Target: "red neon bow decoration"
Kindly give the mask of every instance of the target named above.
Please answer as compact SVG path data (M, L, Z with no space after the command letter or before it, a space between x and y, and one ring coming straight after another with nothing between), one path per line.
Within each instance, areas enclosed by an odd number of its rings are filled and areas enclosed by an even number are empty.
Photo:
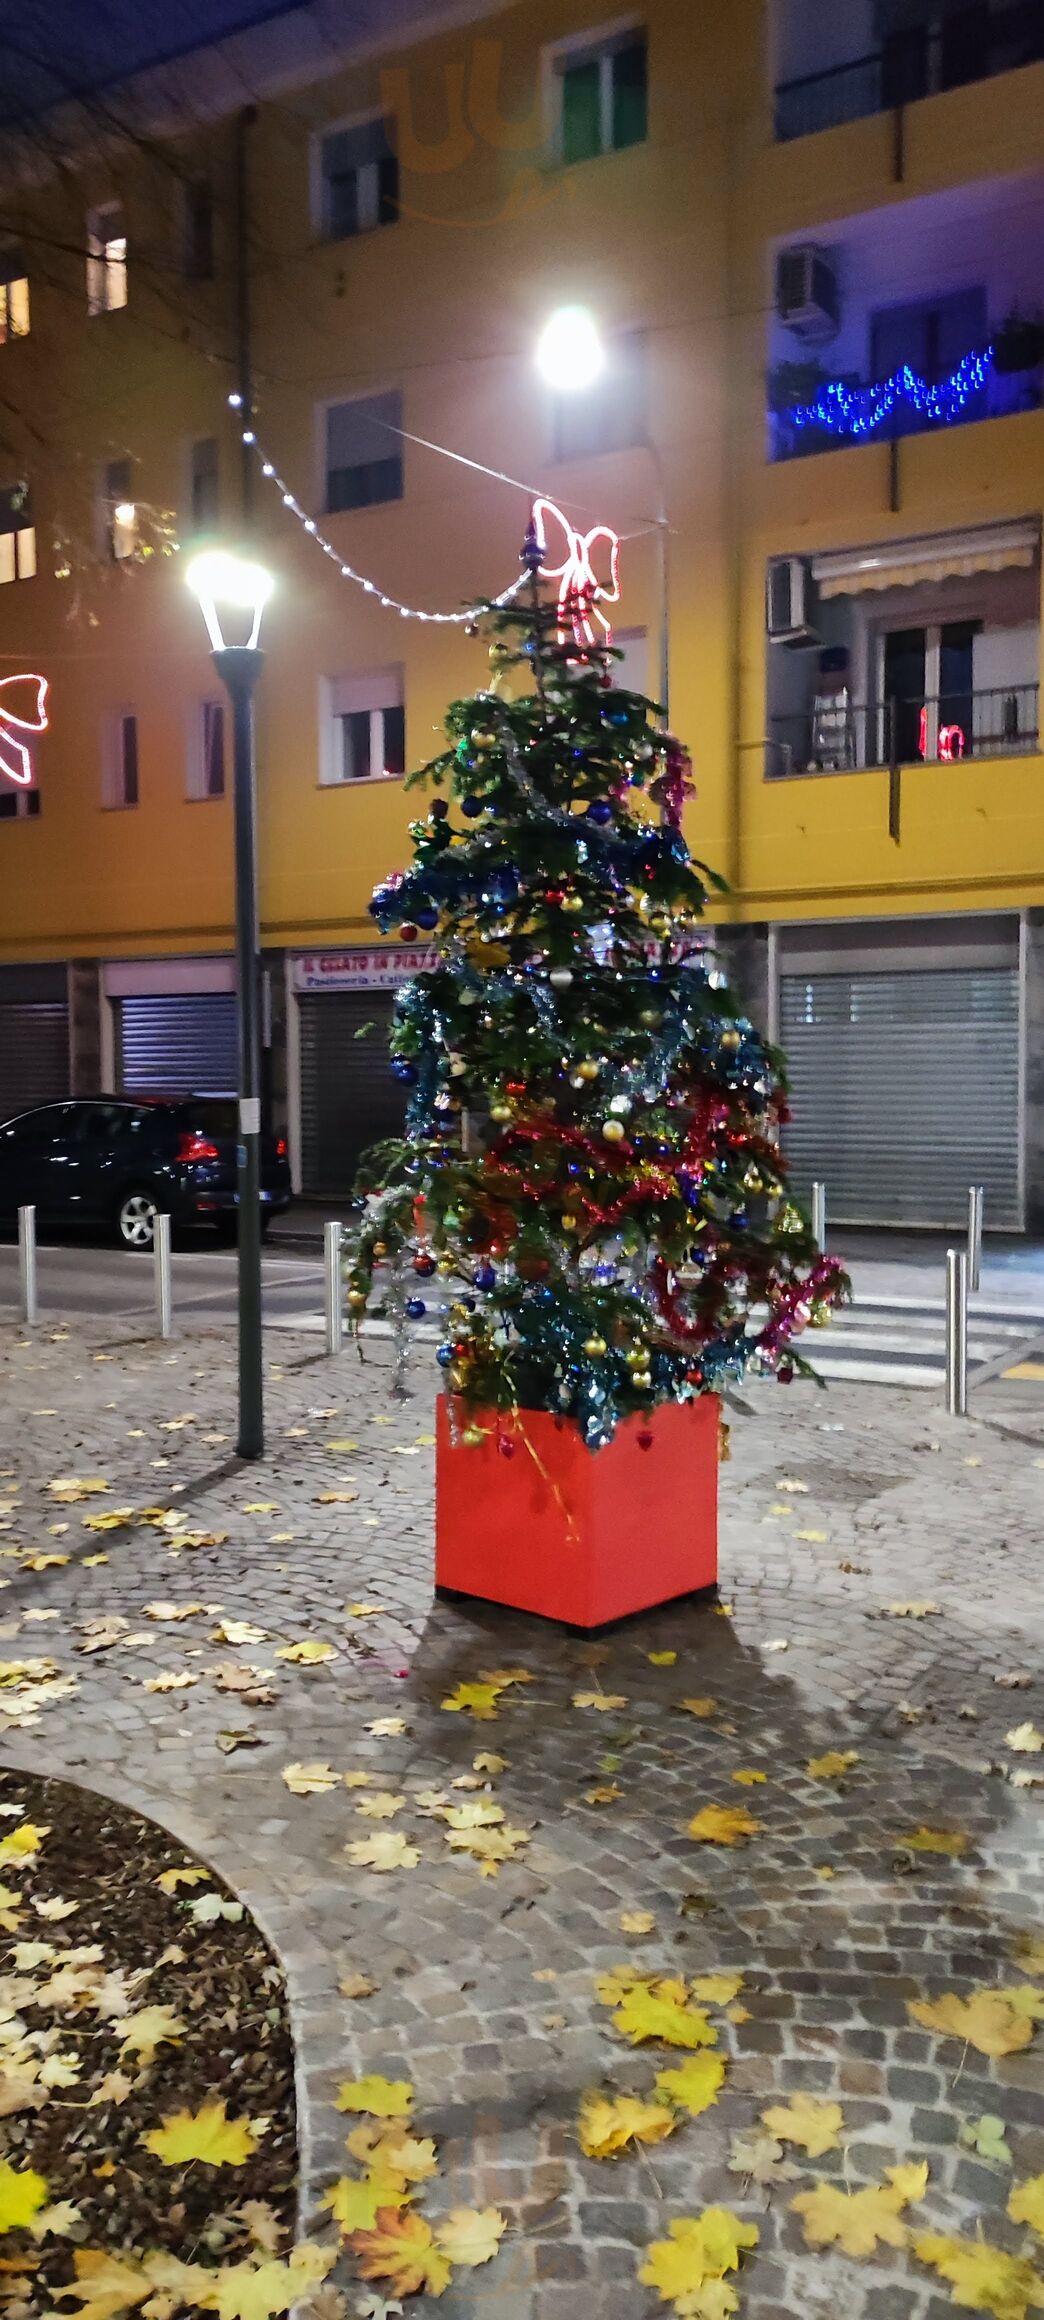
M32 757L28 746L17 738L15 730L38 734L49 729L45 706L49 680L36 674L21 673L0 679L0 772L18 786L29 787L33 781ZM6 703L5 697L15 688L25 686L35 688L35 715L22 715Z
M620 537L606 525L598 525L585 535L577 532L554 502L542 497L534 503L531 520L543 553L541 568L549 579L559 578L559 641L564 643L570 629L578 648L585 651L600 641L611 645L612 627L600 609L600 604L620 601L619 569ZM558 527L561 538L554 546L565 545L561 563L552 565L545 561L548 545L547 518ZM594 565L595 552L601 542L608 546L609 576L607 585L599 580ZM596 621L603 632L601 640L596 634Z

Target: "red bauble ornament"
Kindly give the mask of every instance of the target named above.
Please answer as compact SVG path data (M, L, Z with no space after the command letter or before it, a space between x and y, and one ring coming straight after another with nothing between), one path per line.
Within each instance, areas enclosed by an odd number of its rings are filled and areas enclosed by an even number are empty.
M653 1447L654 1439L653 1434L649 1431L642 1431L636 1437L638 1445L643 1451L647 1451Z
M424 1277L430 1277L436 1270L436 1259L429 1254L422 1252L415 1255L413 1262L413 1268L416 1273Z
M795 1374L793 1367L788 1364L784 1364L779 1367L777 1371L778 1382L782 1384L786 1385L792 1382Z
M417 937L419 930L415 923L408 921L401 923L399 931L400 939L407 941L413 941Z
M506 1083L506 1093L513 1097L520 1097L526 1093L526 1083L518 1082L513 1082Z
M498 1448L500 1455L506 1458L512 1458L515 1454L515 1443L508 1438L501 1435L498 1441Z
M560 906L564 899L564 890L560 888L546 889L543 899L546 903L553 906Z

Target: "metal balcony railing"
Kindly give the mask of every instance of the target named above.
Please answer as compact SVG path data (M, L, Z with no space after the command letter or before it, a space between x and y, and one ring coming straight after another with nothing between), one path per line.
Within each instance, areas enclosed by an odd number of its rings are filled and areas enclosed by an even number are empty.
M940 91L973 83L1044 58L1044 13L1038 0L1008 0L1008 4L989 6L987 0L972 0L972 4L955 6L918 24L902 27L874 52L779 84L775 92L775 134L778 141L786 141L904 105Z
M925 762L956 763L964 759L1034 754L1040 749L1038 683L864 704L823 696L805 713L769 718L764 777L771 780L859 771Z

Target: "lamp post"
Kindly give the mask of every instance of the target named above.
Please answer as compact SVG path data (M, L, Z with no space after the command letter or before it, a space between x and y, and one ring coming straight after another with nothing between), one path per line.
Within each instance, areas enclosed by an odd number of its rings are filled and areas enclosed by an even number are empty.
M582 306L566 306L553 311L540 334L535 351L536 366L542 377L557 393L579 394L594 384L606 368L609 357L595 317ZM656 478L659 507L655 519L658 547L659 645L659 698L662 705L665 726L669 726L670 646L670 535L663 467L658 447L651 441L646 444Z
M258 1459L263 1450L260 1176L260 1011L258 906L257 902L254 695L264 656L258 644L262 614L273 584L271 575L258 563L214 550L194 559L185 576L202 609L215 667L227 691L232 708L235 883L235 930L238 1021L239 1129L237 1162L239 1391L237 1454L244 1459ZM230 614L232 627L247 627L246 641L226 642L224 615Z

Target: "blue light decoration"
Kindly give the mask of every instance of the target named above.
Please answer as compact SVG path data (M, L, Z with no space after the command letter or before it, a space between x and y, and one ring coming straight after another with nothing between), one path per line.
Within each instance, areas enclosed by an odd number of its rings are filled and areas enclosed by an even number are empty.
M984 388L993 366L994 344L967 353L948 378L934 385L906 364L885 381L851 389L839 381L828 384L812 402L791 406L785 414L787 422L797 430L813 428L858 440L874 435L903 404L928 421L948 426L960 420L969 400Z

